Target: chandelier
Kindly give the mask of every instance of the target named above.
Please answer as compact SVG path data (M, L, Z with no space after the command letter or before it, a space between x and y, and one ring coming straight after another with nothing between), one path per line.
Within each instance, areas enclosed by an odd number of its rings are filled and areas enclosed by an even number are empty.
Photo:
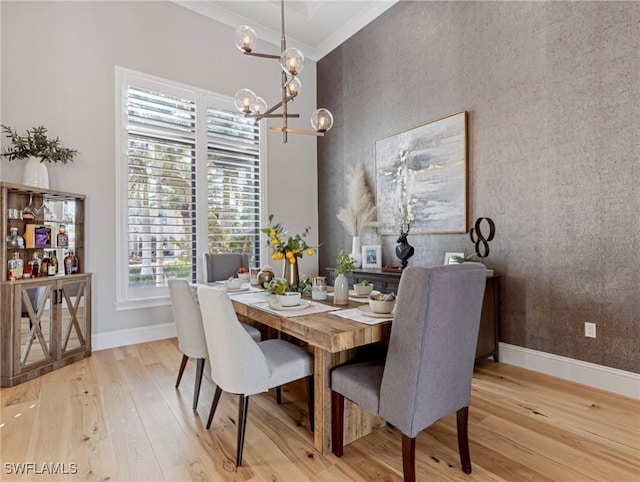
M333 127L333 116L329 110L322 108L316 110L312 113L310 121L314 130L301 130L288 127L288 118L300 118L299 114L288 113L288 103L294 100L301 90L301 83L298 77L304 66L304 55L298 48L286 48L284 14L284 0L281 0L281 55L258 53L253 51L258 36L254 29L246 25L238 28L235 33L235 45L244 55L278 60L282 69L281 101L269 108L262 97L257 96L252 90L244 88L235 93L234 101L236 108L248 118L253 118L257 121L267 118L282 118L282 127L270 127L271 130L283 132L283 143L287 143L287 134L291 133L322 136ZM280 108L281 112L275 113Z

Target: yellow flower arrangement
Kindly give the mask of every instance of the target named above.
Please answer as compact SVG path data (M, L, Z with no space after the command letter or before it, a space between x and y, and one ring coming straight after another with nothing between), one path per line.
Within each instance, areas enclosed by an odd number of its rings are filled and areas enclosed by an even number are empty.
M261 231L267 235L267 246L273 250L272 259L277 261L284 259L291 264L297 263L297 258L301 258L305 254L310 257L317 252L317 246L311 246L303 239L310 233L310 228L308 225L302 233L290 237L281 224L273 224L273 215L269 215L269 226L265 227Z

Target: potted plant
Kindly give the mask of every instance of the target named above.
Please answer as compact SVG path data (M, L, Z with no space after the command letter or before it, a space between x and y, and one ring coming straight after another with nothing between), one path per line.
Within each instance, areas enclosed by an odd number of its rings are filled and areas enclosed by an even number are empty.
M462 263L474 261L477 257L476 254L470 253L468 253L465 248L463 255L462 256L456 255L458 256L452 256L452 258L451 259L457 263Z
M273 223L273 214L270 214L268 219L269 223L267 227L260 229L267 236L266 245L273 251L272 258L276 261L285 260L283 267L283 273L282 277L287 279L288 283L296 286L299 282L299 276L297 259L302 258L305 253L308 257L314 255L317 251L318 246L312 246L307 243L305 239L308 235L310 231L309 225L300 233L290 236L280 223Z
M58 137L52 138L47 135L48 130L43 126L34 127L26 130L26 135L19 135L17 131L12 129L8 126L1 125L2 132L10 141L9 146L2 149L0 156L10 161L17 159L28 159L23 175L23 184L44 188L49 188L48 170L45 163L58 163L65 164L73 160L78 151L64 147Z
M344 250L340 250L338 254L337 262L335 270L336 274L338 275L334 281L334 304L339 305L343 305L348 304L349 288L349 282L345 275L346 274L352 274L355 266L355 260L346 254Z
M373 290L373 286L370 281L366 280L361 280L361 281L355 284L354 285L354 289L357 296L365 296L369 295L372 291Z
M347 166L345 177L347 181L347 204L338 210L337 217L345 229L352 238L352 251L350 255L355 261L354 267L362 267L361 240L360 236L363 230L370 228L377 227L379 223L375 220L376 208L373 197L366 184L365 171L361 164L352 164Z

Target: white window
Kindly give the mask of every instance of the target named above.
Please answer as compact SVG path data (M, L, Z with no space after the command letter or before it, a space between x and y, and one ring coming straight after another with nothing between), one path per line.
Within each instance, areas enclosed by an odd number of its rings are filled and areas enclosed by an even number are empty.
M260 133L257 125L234 113L217 109L209 108L207 112L207 162L208 246L209 252L239 252L248 253L256 259L260 257L260 205L261 184L260 165Z
M260 144L261 130L258 124L233 111L232 99L125 69L116 68L116 80L117 208L118 215L117 272L117 308L123 309L166 304L168 278L175 277L195 282L200 278L201 254L205 252L242 252L250 254L254 264L260 266L260 231L263 202L263 158Z

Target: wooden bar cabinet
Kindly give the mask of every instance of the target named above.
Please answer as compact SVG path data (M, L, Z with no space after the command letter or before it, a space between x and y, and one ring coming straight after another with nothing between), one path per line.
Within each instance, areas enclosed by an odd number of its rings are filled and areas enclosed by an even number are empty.
M76 194L9 183L0 183L0 195L2 246L2 260L0 290L0 386L13 386L89 356L91 352L91 273L84 273L84 210L85 196ZM15 252L24 264L24 273L28 272L27 266L36 253L41 260L45 251L55 252L60 265L55 275L13 279L7 265ZM6 241L13 227L22 237L29 231L33 232L34 226L47 228L50 238L35 244L26 242L19 248L9 247ZM71 274L64 274L63 259L71 250L78 260L77 270ZM65 231L66 237L58 239L55 234Z

